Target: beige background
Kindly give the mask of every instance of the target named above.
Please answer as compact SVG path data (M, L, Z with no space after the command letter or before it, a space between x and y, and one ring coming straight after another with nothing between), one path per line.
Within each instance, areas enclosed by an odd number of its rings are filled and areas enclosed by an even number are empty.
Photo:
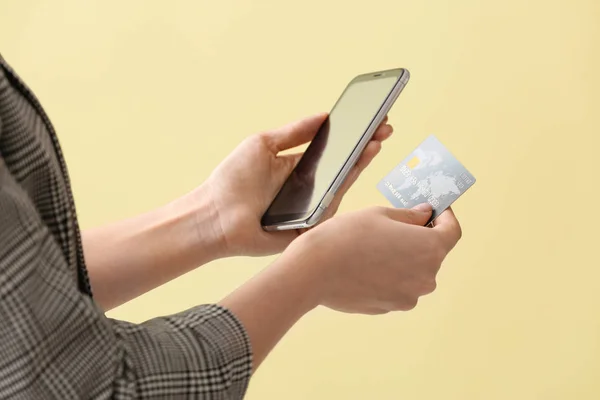
M600 4L597 0L419 1L233 1L57 1L0 0L0 50L36 91L56 124L69 162L82 224L86 228L152 209L198 185L230 150L247 135L317 111L328 110L350 78L359 73L400 66L410 68L413 78L390 114L397 133L347 197L341 212L387 202L375 189L375 183L428 134L435 133L478 178L478 183L454 207L464 226L464 238L439 275L439 289L413 312L373 318L342 315L320 309L304 319L281 343L253 380L248 399L600 399L600 262L598 258L599 165L597 160L600 141ZM111 312L111 316L138 322L200 303L216 301L272 260L240 258L213 263Z

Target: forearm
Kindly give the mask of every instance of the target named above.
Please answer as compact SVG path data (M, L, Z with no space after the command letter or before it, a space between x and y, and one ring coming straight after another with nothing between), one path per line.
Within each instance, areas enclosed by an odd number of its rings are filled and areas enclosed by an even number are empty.
M256 370L269 353L292 326L304 315L316 307L319 303L320 280L317 271L321 266L302 259L289 248L275 263L220 302L222 306L230 310L239 320L244 327L250 340L253 356L253 370Z
M214 214L208 201L203 202L202 196L186 196L158 209L145 214L103 227L86 230L82 236L85 257L95 299L104 310L109 310L173 279L203 264L222 256L222 247L217 234L212 230Z

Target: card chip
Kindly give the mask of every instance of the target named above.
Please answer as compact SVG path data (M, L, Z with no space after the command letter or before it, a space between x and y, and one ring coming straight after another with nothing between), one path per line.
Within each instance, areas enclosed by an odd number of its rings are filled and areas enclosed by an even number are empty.
M413 169L421 163L421 161L418 156L414 156L413 158L409 160L406 164L408 168Z

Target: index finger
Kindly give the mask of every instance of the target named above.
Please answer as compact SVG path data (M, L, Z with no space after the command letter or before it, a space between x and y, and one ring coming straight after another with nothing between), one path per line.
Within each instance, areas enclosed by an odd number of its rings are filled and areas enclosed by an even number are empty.
M462 232L459 221L457 219L452 209L448 208L433 221L433 229L438 232L441 236L444 242L448 246L448 250L452 249L462 237Z

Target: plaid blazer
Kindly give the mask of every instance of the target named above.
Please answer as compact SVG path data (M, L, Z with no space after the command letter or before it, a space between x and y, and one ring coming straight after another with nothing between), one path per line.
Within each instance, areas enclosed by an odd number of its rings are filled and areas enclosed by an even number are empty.
M251 350L244 328L229 311L216 305L203 305L175 315L134 324L107 318L94 302L87 274L75 209L67 171L54 129L36 97L0 56L0 399L106 399L161 398L237 399L244 396L251 373Z

